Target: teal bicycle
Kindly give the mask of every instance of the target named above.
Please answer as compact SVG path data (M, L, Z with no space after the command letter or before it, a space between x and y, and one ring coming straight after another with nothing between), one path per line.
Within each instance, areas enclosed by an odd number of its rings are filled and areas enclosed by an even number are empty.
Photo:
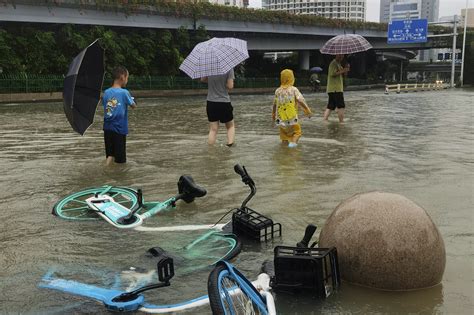
M171 209L176 206L177 201L182 200L188 203L193 202L195 198L203 197L207 193L205 189L195 184L193 178L188 175L184 175L179 178L178 185L178 194L162 202L157 201L153 202L145 202L142 193L141 189L135 189L124 187L110 186L92 187L69 195L63 198L56 203L53 208L52 213L60 218L70 220L92 220L103 219L114 226L122 229L135 228L141 225L145 219L149 218L163 211Z

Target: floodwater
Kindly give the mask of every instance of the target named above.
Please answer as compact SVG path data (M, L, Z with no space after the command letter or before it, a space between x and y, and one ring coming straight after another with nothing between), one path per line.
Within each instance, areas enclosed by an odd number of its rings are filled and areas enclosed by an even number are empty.
M161 200L175 194L177 178L182 174L192 174L196 181L207 189L208 195L192 204L181 204L175 209L147 220L146 227L214 223L228 210L239 205L249 191L232 169L237 162L245 165L257 184L258 193L248 205L283 225L283 238L261 246L245 246L242 252L233 262L250 279L255 278L263 261L272 257L273 246L280 244L292 245L301 239L306 225L311 222L321 227L338 203L356 193L378 190L402 194L424 207L440 230L446 246L447 262L442 284L429 289L409 292L393 292L379 291L343 283L340 291L324 301L298 296L276 295L277 308L281 314L434 314L471 314L473 307L473 164L474 160L473 117L473 89L453 90L385 95L380 91L354 92L346 93L348 119L345 125L337 124L335 115L325 124L321 117L326 99L325 94L308 94L307 99L317 116L303 123L303 136L296 150L280 146L277 131L271 124L271 96L233 96L237 126L237 146L226 148L223 129L215 148L206 145L207 124L203 97L146 99L139 101L139 109L130 113L130 134L127 141L128 164L105 168L101 125L102 113L99 109L94 124L83 137L73 133L65 117L60 103L0 105L0 201L2 205L0 237L0 313L105 313L103 306L85 299L36 287L42 276L51 269L60 271L63 276L97 284L105 283L117 273L131 266L154 267L142 254L150 247L176 248L202 233L149 232L117 229L102 221L86 222L65 221L51 215L52 206L63 196L87 187L108 184L143 188L145 200ZM171 287L153 291L146 296L152 302L175 302L205 294L208 269L179 276L179 266ZM210 313L205 307L191 314Z

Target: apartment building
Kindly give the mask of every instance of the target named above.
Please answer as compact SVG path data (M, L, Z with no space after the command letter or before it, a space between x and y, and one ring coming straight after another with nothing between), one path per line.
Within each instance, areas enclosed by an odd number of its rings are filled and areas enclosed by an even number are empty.
M394 20L417 19L417 18L426 19L430 22L434 22L438 21L439 11L439 0L381 0L380 5L380 22L388 23L389 21Z
M262 5L263 9L275 11L284 11L295 14L316 15L328 18L333 18L358 21L366 21L366 0L350 1L317 0L262 0Z

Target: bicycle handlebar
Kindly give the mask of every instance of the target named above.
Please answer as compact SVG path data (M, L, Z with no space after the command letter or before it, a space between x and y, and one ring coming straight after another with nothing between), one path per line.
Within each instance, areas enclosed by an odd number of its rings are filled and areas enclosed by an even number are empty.
M242 180L243 184L244 183L250 187L251 191L249 195L244 201L241 206L241 209L245 209L246 205L255 194L256 192L256 188L255 183L246 170L245 166L241 166L240 164L236 164L234 167L234 171L241 176Z
M242 177L245 177L243 176L247 175L244 169L240 164L236 164L234 167L234 171Z
M251 187L255 187L255 183L246 170L245 166L241 166L240 164L236 164L234 167L234 171L241 176L243 182L247 185Z

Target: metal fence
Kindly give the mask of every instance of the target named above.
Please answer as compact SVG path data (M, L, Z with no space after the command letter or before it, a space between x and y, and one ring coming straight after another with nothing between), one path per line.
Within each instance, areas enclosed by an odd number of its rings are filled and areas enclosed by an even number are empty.
M0 93L30 93L49 92L53 92L62 91L64 77L56 75L29 75L25 74L13 75L3 74L5 75L0 75Z
M206 89L208 84L202 83L198 80L193 80L187 77L176 77L172 76L166 77L158 76L160 77L152 76L131 76L127 87L131 90L168 90L191 89ZM260 88L277 87L279 84L279 80L275 78L236 78L235 83L235 87L240 88ZM105 81L107 82L111 82L111 78Z
M4 74L0 76L0 93L29 93L52 92L61 92L63 88L64 75L34 75L20 74L16 75ZM193 80L187 77L165 76L130 76L127 88L131 90L169 90L192 89L204 89L208 86L198 80ZM275 88L280 85L279 78L237 78L235 81L235 88ZM353 79L347 79L347 85L361 85L371 83L365 80ZM306 78L296 78L296 86L308 86L310 81ZM106 77L104 83L105 87L109 86L112 81L110 77ZM321 85L325 87L326 81L324 75L321 79Z
M29 93L52 92L61 92L63 88L64 75L28 75L24 74L14 75L4 74L0 76L0 93ZM131 90L168 90L191 89L203 89L208 88L206 84L186 77L164 76L130 76L127 88ZM280 81L276 78L237 78L235 81L235 86L241 88L260 88L277 87ZM108 86L112 81L110 77L106 77L103 85Z

